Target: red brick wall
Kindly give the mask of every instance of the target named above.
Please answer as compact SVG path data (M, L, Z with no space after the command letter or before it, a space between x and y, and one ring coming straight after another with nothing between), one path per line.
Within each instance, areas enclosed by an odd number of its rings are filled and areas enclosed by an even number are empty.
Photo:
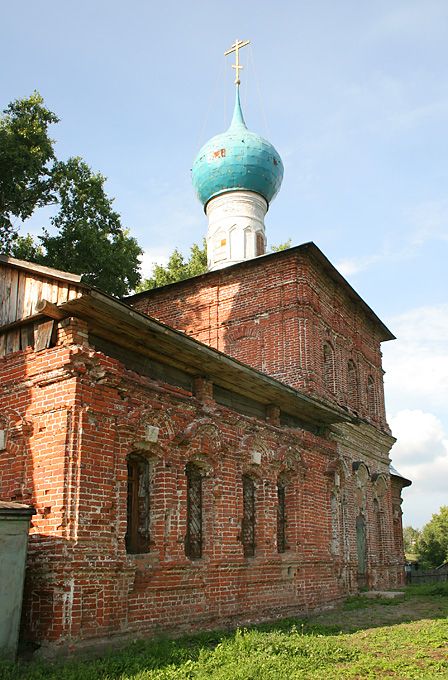
M404 483L402 479L395 476L391 478L391 502L393 534L393 550L398 559L403 560L404 552L403 528L402 521L402 508L401 510L402 499L401 495L403 486L408 486L408 483Z
M135 308L168 324L292 386L349 408L381 429L389 432L385 416L379 330L341 286L336 284L308 254L292 251L278 256L252 260L242 265L217 271L195 279L153 291L132 301ZM324 364L323 347L325 343L333 347L335 362L335 391L330 390L324 383ZM348 363L354 361L357 375L359 399L356 404L348 384ZM371 374L374 381L375 413L369 408L367 390L368 378Z
M66 550L70 500L76 493L76 480L70 480L67 471L67 460L73 445L71 438L73 409L76 402L76 379L73 350L62 346L38 354L31 350L13 353L0 360L0 402L1 426L7 429L7 445L5 450L0 452L0 498L33 504L37 511L31 522L28 556L28 574L32 573L38 587L31 601L28 596L26 618L31 619L32 635L38 639L42 633L49 638L57 638L62 632L62 612L56 601L56 591L62 593L64 585L58 587L57 564L66 559Z
M31 532L24 615L24 634L39 642L61 644L118 634L217 627L229 621L243 622L302 612L322 606L356 590L356 483L349 458L342 464L333 438L267 424L259 419L240 415L213 402L206 384L196 380L197 395L125 369L120 362L88 347L86 325L70 319L61 325L58 346L41 352L16 352L0 360L0 412L10 420L7 448L0 452L0 497L35 503L38 511ZM126 457L134 451L147 456L151 464L150 552L143 555L125 554L127 471ZM204 469L204 547L202 559L192 561L185 556L186 510L186 463L193 460ZM374 484L366 482L366 511L369 524L369 582L396 585L400 572L400 558L383 549L381 560L375 542L376 523L372 512ZM241 541L242 474L250 473L256 482L256 557L244 558ZM281 473L287 477L288 551L279 555L276 546L276 481ZM341 520L332 516L331 501L337 469L339 478ZM158 444L145 443L144 432L147 424L160 428ZM386 514L384 539L389 547L393 540L390 514ZM369 471L387 474L387 464L376 463ZM261 453L261 465L253 463L252 452Z

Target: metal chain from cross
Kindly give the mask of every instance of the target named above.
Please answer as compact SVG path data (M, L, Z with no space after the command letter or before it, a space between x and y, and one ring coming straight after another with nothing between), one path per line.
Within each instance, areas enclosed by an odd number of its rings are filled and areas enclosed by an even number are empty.
M240 85L240 81L239 72L243 67L239 61L239 50L244 47L250 44L250 40L240 40L236 39L235 43L231 46L232 47L223 54L227 56L235 51L235 59L236 63L231 66L236 70L236 74L235 83L238 87Z

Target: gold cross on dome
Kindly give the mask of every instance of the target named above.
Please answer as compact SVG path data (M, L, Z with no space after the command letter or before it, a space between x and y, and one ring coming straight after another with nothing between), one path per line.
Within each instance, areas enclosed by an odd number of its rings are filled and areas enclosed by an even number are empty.
M250 44L250 40L241 40L236 39L235 43L231 46L232 47L223 54L227 56L233 52L235 52L235 57L236 63L231 65L236 71L236 75L235 84L240 85L239 71L243 68L239 61L239 49Z

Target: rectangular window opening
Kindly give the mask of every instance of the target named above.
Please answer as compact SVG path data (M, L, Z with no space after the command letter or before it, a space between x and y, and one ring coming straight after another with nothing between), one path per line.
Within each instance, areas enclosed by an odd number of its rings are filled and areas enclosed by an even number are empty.
M187 485L187 528L185 544L185 552L186 556L192 559L197 559L202 557L202 543L203 539L202 530L202 524L203 520L202 513L202 477L201 470L194 464L189 463L186 467Z
M279 482L277 485L278 502L277 509L277 549L279 553L285 552L287 548L286 539L286 498L285 485Z
M131 554L136 554L149 552L150 540L149 526L150 520L149 473L149 461L141 456L132 456L128 456L127 465L127 529L125 539L126 551Z

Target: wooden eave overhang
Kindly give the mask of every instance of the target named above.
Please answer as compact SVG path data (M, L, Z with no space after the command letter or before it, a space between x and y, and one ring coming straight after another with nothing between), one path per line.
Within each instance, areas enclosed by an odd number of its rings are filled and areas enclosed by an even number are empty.
M32 274L56 280L75 285L81 288L90 288L87 284L81 282L81 275L76 274L36 264L26 261L4 255L0 255L0 262L7 265L12 268L28 272Z
M325 426L334 423L348 422L357 423L357 419L339 407L324 403L276 380L218 351L135 310L124 303L94 289L90 289L80 297L58 305L58 310L65 315L79 317L87 322L91 333L96 336L143 355L181 370L189 374L206 376L215 384L244 396L248 396L262 404L275 404L283 411L315 426Z

